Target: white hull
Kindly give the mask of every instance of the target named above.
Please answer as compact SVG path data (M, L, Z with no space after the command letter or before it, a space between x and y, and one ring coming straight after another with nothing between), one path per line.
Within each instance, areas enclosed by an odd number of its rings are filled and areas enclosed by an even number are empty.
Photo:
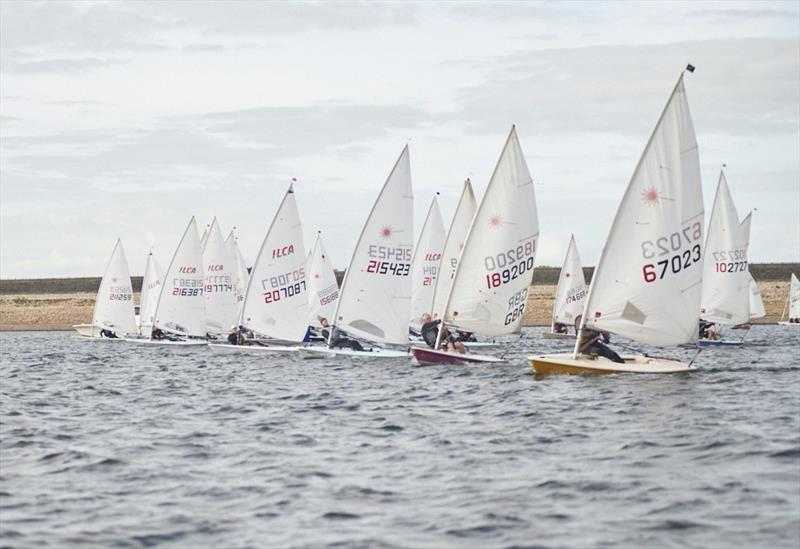
M779 320L778 325L787 326L800 326L800 323L792 323L788 321L780 321Z
M164 340L155 340L144 338L125 338L124 341L131 343L146 345L180 347L199 347L208 345L207 341L199 340L176 341Z
M568 340L575 340L577 335L573 334L569 334L549 332L544 332L541 336L545 339Z
M296 346L287 346L273 345L269 346L255 345L236 345L216 343L211 343L207 346L216 354L265 354L288 353L294 353L300 351L302 347Z
M357 357L380 358L407 358L409 355L408 351L403 351L391 349L373 348L369 351L357 351L350 349L333 349L323 346L317 347L303 347L302 352L330 357L343 356Z
M651 357L640 355L623 357L625 363L616 363L603 357L596 357L584 355L579 355L574 359L571 353L530 357L529 359L535 372L541 374L579 374L598 375L614 373L628 373L659 374L692 372L697 369L687 364L667 358Z

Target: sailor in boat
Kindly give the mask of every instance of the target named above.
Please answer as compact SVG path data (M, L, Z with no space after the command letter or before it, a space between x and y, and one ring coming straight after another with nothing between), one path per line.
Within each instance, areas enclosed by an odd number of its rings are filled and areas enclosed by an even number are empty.
M624 363L624 361L616 352L609 348L606 344L610 342L609 332L594 330L584 327L579 348L579 352L586 355L602 356L616 363ZM579 328L582 315L578 315L575 321L576 330L580 333Z
M468 331L458 330L457 333L457 338L459 342L477 342L477 340L473 333Z
M330 340L329 347L332 348L349 348L355 351L371 351L371 349L366 349L356 340L342 335L341 331L337 328L334 327L331 334L331 328L327 319L323 317L319 320L322 327L321 332L326 341Z
M227 338L228 343L232 345L239 345L243 343L243 338L242 334L238 325L235 325L230 328Z
M566 324L559 322L555 322L553 325L553 333L562 334L568 334L568 327Z
M718 340L719 336L716 331L714 323L699 319L699 329L698 333L699 339L712 340Z
M118 336L112 331L104 328L100 330L100 337L107 338L117 338Z
M451 352L466 353L464 345L457 336L451 334L447 328L440 319L433 320L430 314L424 313L421 318L421 335L428 346L435 350L440 324L442 324L442 333L440 345L440 350L445 350Z

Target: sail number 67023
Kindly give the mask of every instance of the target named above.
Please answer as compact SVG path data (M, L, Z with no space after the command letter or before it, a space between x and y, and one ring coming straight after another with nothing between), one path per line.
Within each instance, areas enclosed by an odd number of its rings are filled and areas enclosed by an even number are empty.
M658 261L657 266L652 263L643 266L642 271L645 282L650 283L658 279L663 279L669 270L676 274L696 263L700 261L702 255L700 245L696 244L690 250L686 250L682 252L663 260ZM660 267L660 275L658 272L658 267Z

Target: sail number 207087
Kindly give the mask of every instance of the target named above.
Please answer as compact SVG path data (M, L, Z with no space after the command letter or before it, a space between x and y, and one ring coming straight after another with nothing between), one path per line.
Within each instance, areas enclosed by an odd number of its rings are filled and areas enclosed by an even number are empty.
M665 278L669 272L676 274L700 262L702 255L701 243L702 235L702 223L696 222L685 227L680 231L658 238L653 241L649 240L641 242L642 255L646 259L660 259L656 262L643 265L642 270L644 281L650 283Z

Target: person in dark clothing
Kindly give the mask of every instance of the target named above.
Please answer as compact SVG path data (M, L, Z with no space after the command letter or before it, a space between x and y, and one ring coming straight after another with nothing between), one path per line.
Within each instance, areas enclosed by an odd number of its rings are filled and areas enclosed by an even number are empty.
M227 337L228 343L232 345L239 345L241 336L240 331L238 326L232 326Z
M477 342L477 340L473 333L466 331L461 330L457 331L457 341L464 342Z
M432 320L430 314L424 313L421 318L422 327L421 328L421 334L425 342L430 348L435 349L440 325L442 322L440 319ZM455 336L450 333L446 326L442 325L442 334L440 344L440 350L446 350L452 352L458 352L464 354L465 350L463 343Z
M332 333L327 318L322 318L320 321L322 328L323 328L321 332L326 341L329 341L329 348L349 348L353 350L362 352L367 351L357 340L343 336L338 328L332 328Z
M151 339L156 340L164 340L166 337L166 335L163 330L162 330L158 328L154 328L151 333Z
M100 332L100 337L109 338L118 338L118 336L113 331L103 328Z
M553 333L563 334L567 334L568 332L568 328L566 324L558 322L553 323Z
M700 319L699 324L698 335L700 339L713 340L717 340L719 337L714 327L714 323L710 322Z
M590 329L584 327L579 348L579 351L584 354L602 356L616 363L624 363L624 360L614 351L605 345L610 341L608 332L603 332Z

